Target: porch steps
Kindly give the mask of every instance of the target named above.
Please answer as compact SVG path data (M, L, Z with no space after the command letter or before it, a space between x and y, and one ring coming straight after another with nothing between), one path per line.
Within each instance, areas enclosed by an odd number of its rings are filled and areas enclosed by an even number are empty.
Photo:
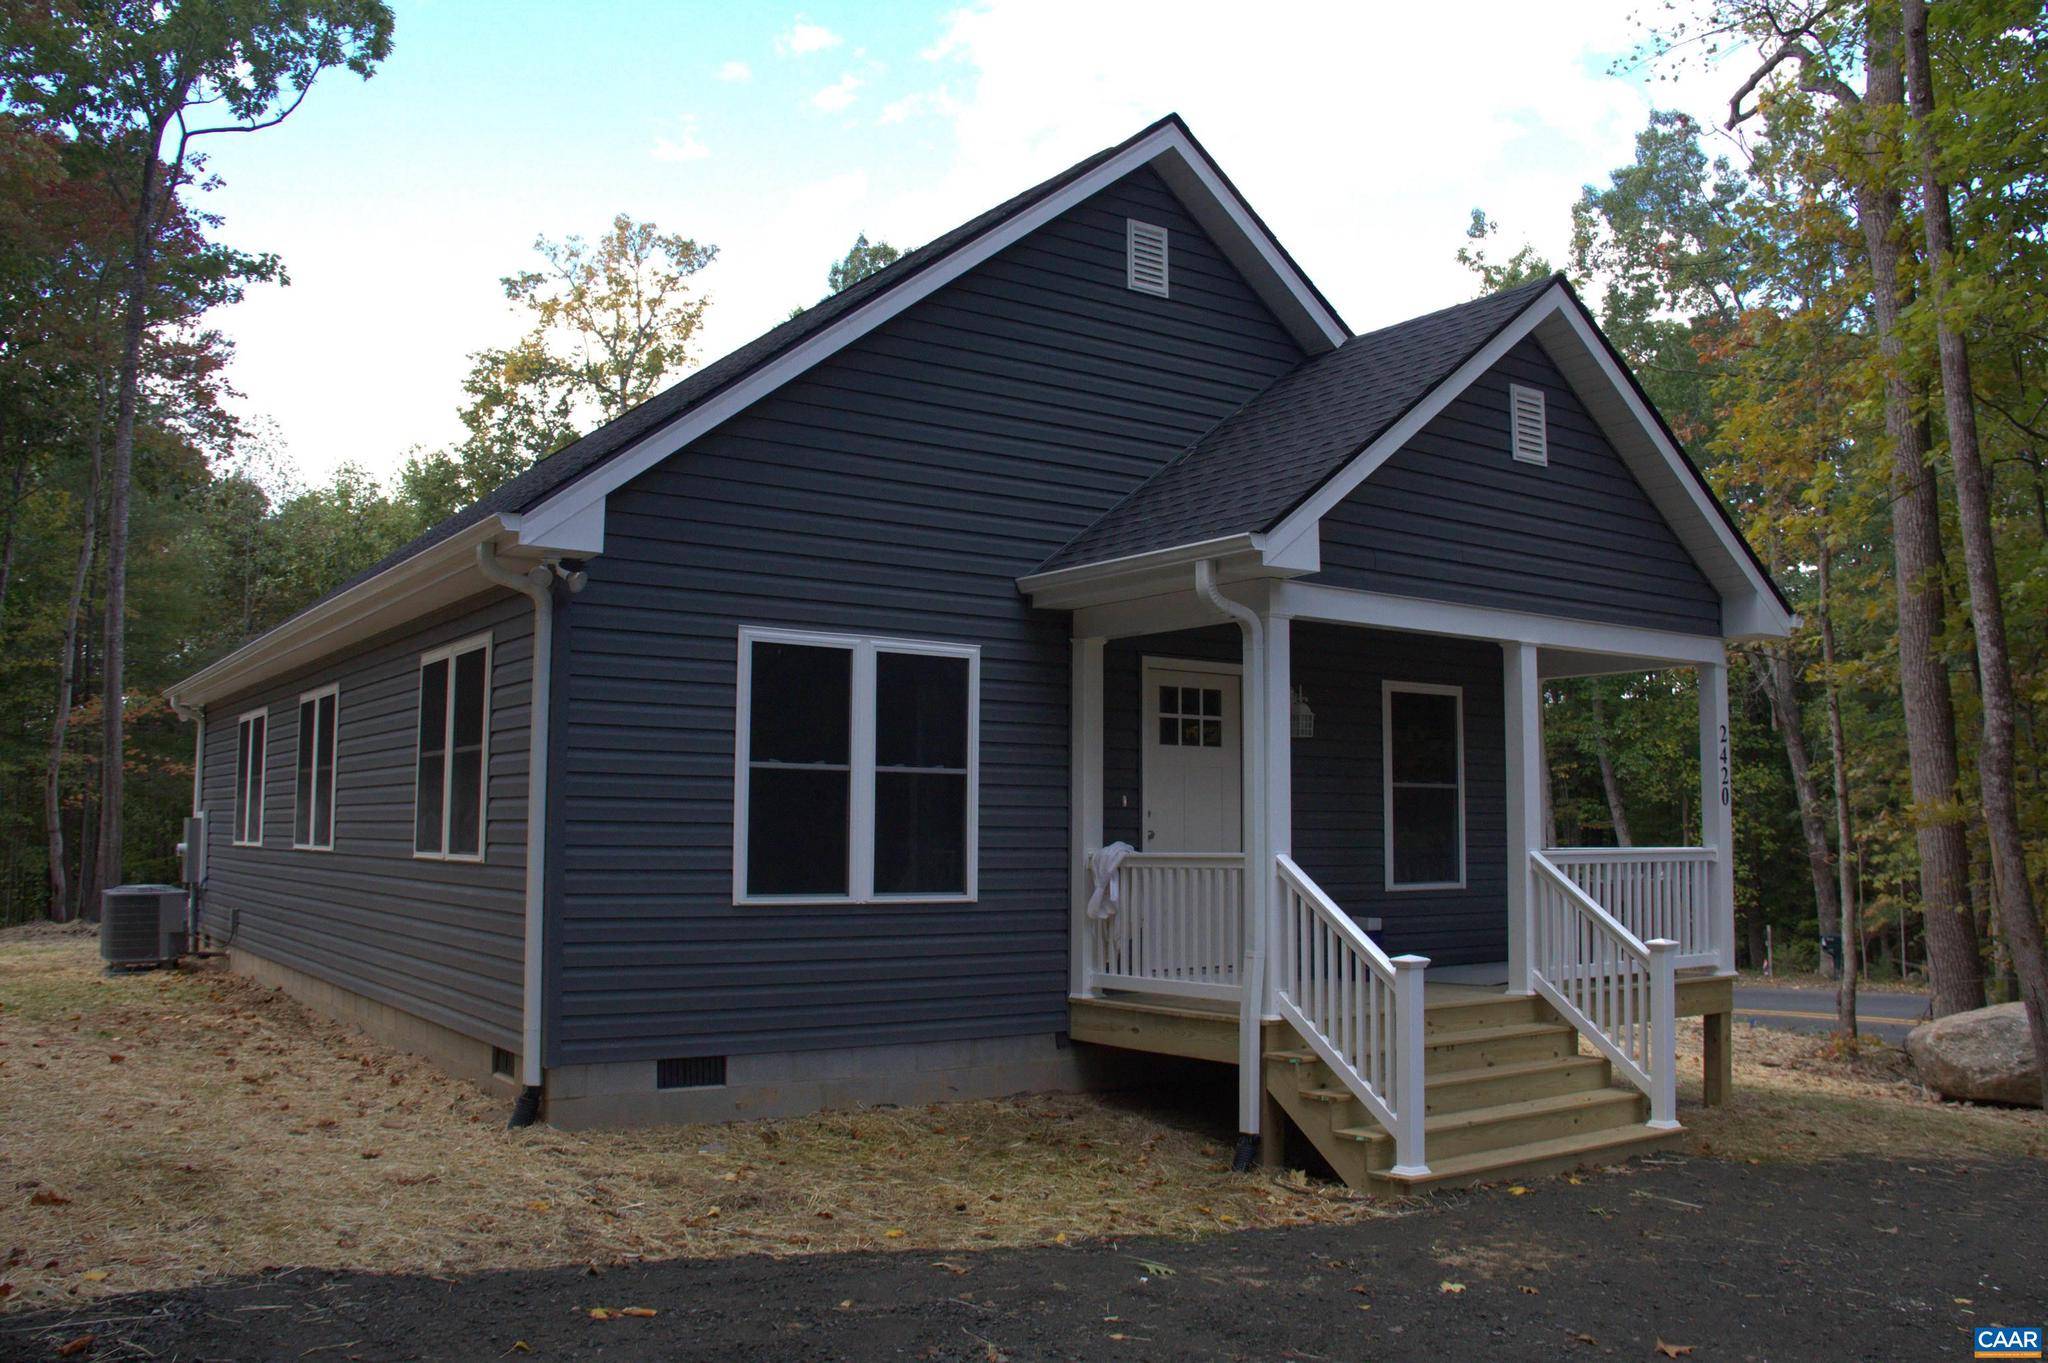
M1264 1053L1266 1090L1345 1182L1354 1188L1404 1194L1560 1171L1620 1159L1666 1145L1679 1134L1647 1127L1648 1099L1632 1086L1617 1082L1605 1057L1581 1054L1576 1031L1539 999L1490 997L1430 1002L1425 1021L1425 1150L1430 1172L1423 1176L1394 1175L1394 1141L1311 1050L1301 1045L1274 1045Z

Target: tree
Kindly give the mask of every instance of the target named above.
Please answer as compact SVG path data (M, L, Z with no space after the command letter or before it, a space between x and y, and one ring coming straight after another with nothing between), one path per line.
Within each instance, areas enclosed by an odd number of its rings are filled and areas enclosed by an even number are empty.
M1470 245L1458 249L1455 260L1479 277L1481 296L1549 276L1553 271L1546 259L1530 244L1524 243L1505 262L1496 264L1488 259L1485 243L1498 235L1498 224L1487 217L1483 209L1473 208L1466 234Z
M1734 127L1756 116L1760 106L1749 102L1780 68L1793 68L1801 91L1831 101L1835 140L1828 147L1835 174L1852 195L1861 234L1881 370L1886 436L1892 452L1892 515L1900 677L1920 853L1921 894L1937 1013L1981 1007L1984 998L1974 919L1969 912L1968 853L1959 798L1960 775L1953 694L1939 653L1945 618L1939 496L1931 471L1900 319L1908 295L1898 231L1904 204L1891 169L1897 165L1896 120L1904 98L1901 39L1897 24L1877 6L1845 6L1826 0L1740 0L1732 5L1732 23L1759 41L1764 57L1730 99L1728 125ZM1865 88L1859 93L1842 74L1861 65Z
M1986 474L1980 447L1970 357L1951 284L1956 250L1948 185L1941 166L1943 129L1937 121L1926 0L1903 0L1904 66L1916 143L1931 303L1934 313L1949 447L1967 575L1981 691L1981 741L1976 763L1995 883L1995 905L2001 932L2025 1001L2036 1062L2044 1080L2044 1105L2048 1105L2048 960L2028 872L2025 841L2020 825L2015 768L2015 695Z
M837 294L898 260L903 255L899 249L882 240L870 243L864 232L859 234L845 256L831 266L828 272L828 289L831 294Z
M150 321L153 270L164 233L179 206L179 193L204 166L195 144L207 136L258 131L283 121L303 102L320 73L342 64L365 78L390 50L392 15L382 0L47 0L10 0L0 15L0 75L8 105L48 129L61 130L126 193L129 235L108 484L103 739L105 752L100 839L104 883L121 878L123 865L123 735L129 519L145 337Z
M566 384L572 402L593 402L600 420L614 419L658 390L670 374L686 368L710 298L691 294L691 278L715 260L718 249L619 214L595 245L573 236L559 243L540 236L534 243L547 268L508 275L501 281L508 299L528 310L534 329L513 355L532 359L539 368L527 381L547 385Z

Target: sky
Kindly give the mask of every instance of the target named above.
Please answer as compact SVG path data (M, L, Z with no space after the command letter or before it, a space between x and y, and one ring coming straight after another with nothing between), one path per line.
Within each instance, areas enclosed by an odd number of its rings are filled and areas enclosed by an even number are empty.
M1625 162L1651 107L1682 107L1713 127L1732 80L1726 69L1659 76L1628 63L1640 0L1571 0L1569 11L1517 2L1125 5L1106 0L830 4L396 0L396 50L369 81L330 72L286 124L214 148L219 187L204 197L229 243L282 256L290 284L259 287L217 319L238 348L232 372L242 414L268 430L302 480L319 483L345 462L388 480L411 448L452 442L467 354L520 333L498 279L535 263L534 237L595 236L619 211L718 247L718 260L697 278L711 299L698 359L715 359L824 293L827 268L862 232L908 249L1168 113L1178 112L1355 331L1363 331L1470 297L1474 281L1453 259L1475 206L1501 223L1505 254L1525 239L1561 262L1579 190Z

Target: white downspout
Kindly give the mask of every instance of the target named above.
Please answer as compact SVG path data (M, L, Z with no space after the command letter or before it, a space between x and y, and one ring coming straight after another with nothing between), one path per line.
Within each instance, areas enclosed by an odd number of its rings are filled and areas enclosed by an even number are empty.
M554 608L553 584L560 568L546 562L521 575L498 563L495 544L487 540L476 547L478 569L490 580L527 596L534 602L534 618L529 711L524 944L520 1081L524 1090L511 1120L514 1125L527 1125L538 1118L543 1080L542 1047L544 930L549 762ZM572 593L583 585L581 573L566 575Z
M1202 559L1195 564L1194 584L1197 595L1239 624L1246 637L1243 708L1244 826L1245 881L1243 894L1244 952L1240 978L1239 1061L1240 1136L1232 1167L1242 1172L1256 1159L1263 1103L1262 1001L1264 996L1265 942L1269 888L1274 872L1265 848L1266 835L1264 746L1267 711L1264 698L1265 670L1264 624L1256 611L1224 596L1217 587L1215 561Z

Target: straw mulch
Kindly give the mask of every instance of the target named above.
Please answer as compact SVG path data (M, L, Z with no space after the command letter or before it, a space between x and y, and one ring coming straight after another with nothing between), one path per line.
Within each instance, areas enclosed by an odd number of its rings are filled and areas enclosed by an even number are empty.
M1147 1233L1195 1235L1243 1227L1367 1219L1392 1213L1337 1186L1294 1177L1232 1176L1217 1131L1161 1122L1133 1099L1047 1096L834 1114L784 1121L615 1132L505 1131L506 1104L217 967L106 978L89 937L0 935L0 1238L1 1310L296 1265L435 1272L656 1258L888 1248L931 1252Z

